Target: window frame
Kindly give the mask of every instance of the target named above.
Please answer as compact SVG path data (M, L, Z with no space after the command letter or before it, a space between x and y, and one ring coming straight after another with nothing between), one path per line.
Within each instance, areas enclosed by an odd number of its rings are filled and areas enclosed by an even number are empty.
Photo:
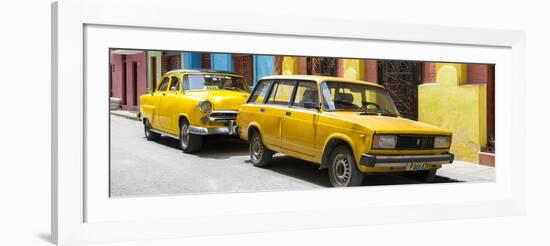
M171 77L167 75L168 76L164 76L158 86L155 91L158 92L166 92L168 89L170 85L171 81ZM168 79L168 85L164 91L160 90L161 86L162 88L162 84L163 84L165 79Z
M299 80L287 79L274 79L267 96L264 100L264 105L272 105L282 107L290 107L291 103L294 99L295 91ZM287 105L269 103L269 99L271 96L271 94L273 91L275 84L278 84L284 81L289 81L293 83L292 88L293 86L292 91L290 95L289 101Z
M176 93L181 91L182 85L182 81L181 76L177 75L173 75L169 76L170 80L170 83L168 87L167 86L167 91L172 93ZM179 84L177 89L176 87L176 90L171 90L172 84L174 80L174 78L178 80Z
M319 84L317 81L313 80L296 80L295 83L296 81L293 91L290 104L289 103L289 107L293 108L309 110L315 111L319 112L322 107L322 102L320 92ZM318 101L319 105L319 109L307 108L300 106L298 106L294 105L297 91L301 83L313 83L317 91Z
M265 104L266 100L267 100L268 96L264 96L264 98L261 102L255 103L257 102L252 102L252 97L256 91L257 91L260 84L261 83L270 83L268 86L266 95L269 95L271 91L271 89L276 80L272 79L264 79L258 81L251 92L251 93L248 99L247 100L247 104Z

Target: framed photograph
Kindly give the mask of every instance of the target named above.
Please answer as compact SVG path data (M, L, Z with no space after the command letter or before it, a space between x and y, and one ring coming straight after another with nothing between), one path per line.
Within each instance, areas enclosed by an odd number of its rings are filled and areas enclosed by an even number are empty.
M104 0L88 1L62 0L52 3L52 236L58 245L321 228L517 215L524 213L525 134L524 33L515 31L389 23L325 18L291 17L276 13L264 17L232 9L193 9L178 1L164 1L161 5L139 0L128 6ZM171 11L186 13L186 18L176 15L154 15L168 6Z

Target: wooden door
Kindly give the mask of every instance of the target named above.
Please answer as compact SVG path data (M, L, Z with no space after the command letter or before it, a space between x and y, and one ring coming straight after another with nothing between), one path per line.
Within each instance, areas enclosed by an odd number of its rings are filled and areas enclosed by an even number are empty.
M249 86L252 86L253 82L253 56L249 55L235 54L234 56L233 54L234 71L243 75L246 81Z

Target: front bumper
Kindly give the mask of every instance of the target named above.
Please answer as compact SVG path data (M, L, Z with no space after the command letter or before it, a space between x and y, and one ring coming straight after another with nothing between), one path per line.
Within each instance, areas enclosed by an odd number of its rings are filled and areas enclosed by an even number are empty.
M414 155L377 155L363 154L360 159L360 165L371 167L405 167L409 164L414 163L441 164L451 164L454 160L454 154L450 153L446 153L442 154L436 154Z
M229 121L227 126L219 127L208 128L195 126L189 126L189 130L191 134L200 135L236 135L237 133L237 126L235 125L235 121Z

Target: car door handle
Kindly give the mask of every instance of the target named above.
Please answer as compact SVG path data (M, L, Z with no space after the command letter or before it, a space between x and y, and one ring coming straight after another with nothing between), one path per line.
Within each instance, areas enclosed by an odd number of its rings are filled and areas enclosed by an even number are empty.
M260 112L265 112L265 108L260 108Z
M288 111L284 114L287 116L291 116L291 112L289 111Z

